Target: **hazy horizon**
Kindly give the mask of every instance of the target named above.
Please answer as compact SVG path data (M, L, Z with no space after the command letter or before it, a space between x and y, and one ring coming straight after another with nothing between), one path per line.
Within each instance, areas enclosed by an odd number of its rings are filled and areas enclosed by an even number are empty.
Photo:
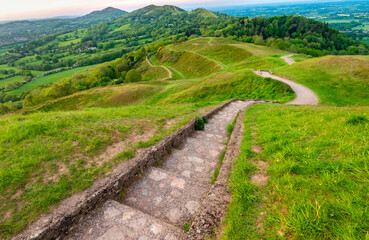
M260 1L256 0L240 1L238 0L230 1L225 4L223 0L204 0L200 1L190 0L174 0L170 1L164 0L156 1L140 0L142 1L122 0L118 1L112 0L80 0L77 2L74 0L66 0L62 1L52 0L33 0L32 2L25 0L5 0L6 2L0 10L0 21L6 21L27 20L49 18L63 16L81 16L97 10L101 10L108 7L112 7L127 11L129 12L152 4L157 5L174 5L186 9L193 9L199 7L214 7L238 5L261 4L284 3L289 2L293 3L302 2L326 2L328 1L310 0L311 1L303 0L264 0Z

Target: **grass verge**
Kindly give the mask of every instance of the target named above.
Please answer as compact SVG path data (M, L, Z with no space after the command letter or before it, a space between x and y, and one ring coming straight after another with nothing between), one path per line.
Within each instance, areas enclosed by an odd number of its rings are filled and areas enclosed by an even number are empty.
M369 107L347 108L325 107L300 107L281 105L260 104L253 107L247 111L245 121L246 126L245 137L241 150L242 154L237 161L231 177L231 191L233 197L224 224L224 230L223 239L283 239L367 239L369 228L369 209L367 203L369 189L368 185L369 175L369 147L367 139L369 138ZM259 189L249 181L250 173L255 170L248 160L252 155L250 130L247 126L253 118L257 127L258 144L264 147L261 157L270 163L268 173L270 177L266 189ZM255 234L256 216L260 215L260 206L261 202L266 213L264 220L265 231L262 236ZM257 190L260 194L254 195ZM267 195L266 199L260 198Z

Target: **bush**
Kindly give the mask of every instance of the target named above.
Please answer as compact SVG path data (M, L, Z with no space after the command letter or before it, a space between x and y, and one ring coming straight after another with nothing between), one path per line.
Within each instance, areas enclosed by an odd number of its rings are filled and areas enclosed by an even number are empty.
M204 128L204 120L201 118L197 116L195 119L195 129L196 131L203 130L204 130L205 126Z
M11 110L11 109L3 104L0 103L0 114L4 114L10 112Z
M202 118L205 124L208 124L208 120L207 117L204 117Z
M131 70L127 72L129 73L126 74L125 81L127 83L141 81L142 79L142 75L134 69Z

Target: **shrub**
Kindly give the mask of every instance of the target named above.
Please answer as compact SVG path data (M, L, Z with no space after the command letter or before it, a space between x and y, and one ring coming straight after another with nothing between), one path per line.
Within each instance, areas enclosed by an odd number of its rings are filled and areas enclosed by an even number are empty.
M205 124L208 124L208 120L207 117L204 117L202 118Z
M3 114L7 113L11 111L11 109L5 105L0 103L0 114Z
M195 129L196 131L203 130L204 130L204 120L201 118L197 116L195 119Z
M134 69L131 70L127 72L129 73L126 74L125 81L127 83L141 81L142 79L142 75Z

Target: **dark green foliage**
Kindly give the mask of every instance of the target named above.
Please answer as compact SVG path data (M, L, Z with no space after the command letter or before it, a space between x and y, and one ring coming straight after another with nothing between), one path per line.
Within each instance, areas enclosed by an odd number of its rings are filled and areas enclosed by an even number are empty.
M369 54L369 45L365 43L353 40L339 31L328 26L328 24L298 16L277 16L268 18L262 17L250 18L238 18L238 21L229 25L223 32L224 35L233 36L246 42L251 42L248 37L252 37L255 44L263 45L266 43L271 46L284 50L293 50L299 53L315 56L320 56L330 54Z
M204 117L202 118L205 124L208 124L208 120L207 117Z
M353 116L349 118L346 122L348 124L355 125L369 123L369 119L365 116L361 115L357 116Z
M204 124L204 120L201 118L197 116L195 119L195 130L197 131L201 131L205 129Z

